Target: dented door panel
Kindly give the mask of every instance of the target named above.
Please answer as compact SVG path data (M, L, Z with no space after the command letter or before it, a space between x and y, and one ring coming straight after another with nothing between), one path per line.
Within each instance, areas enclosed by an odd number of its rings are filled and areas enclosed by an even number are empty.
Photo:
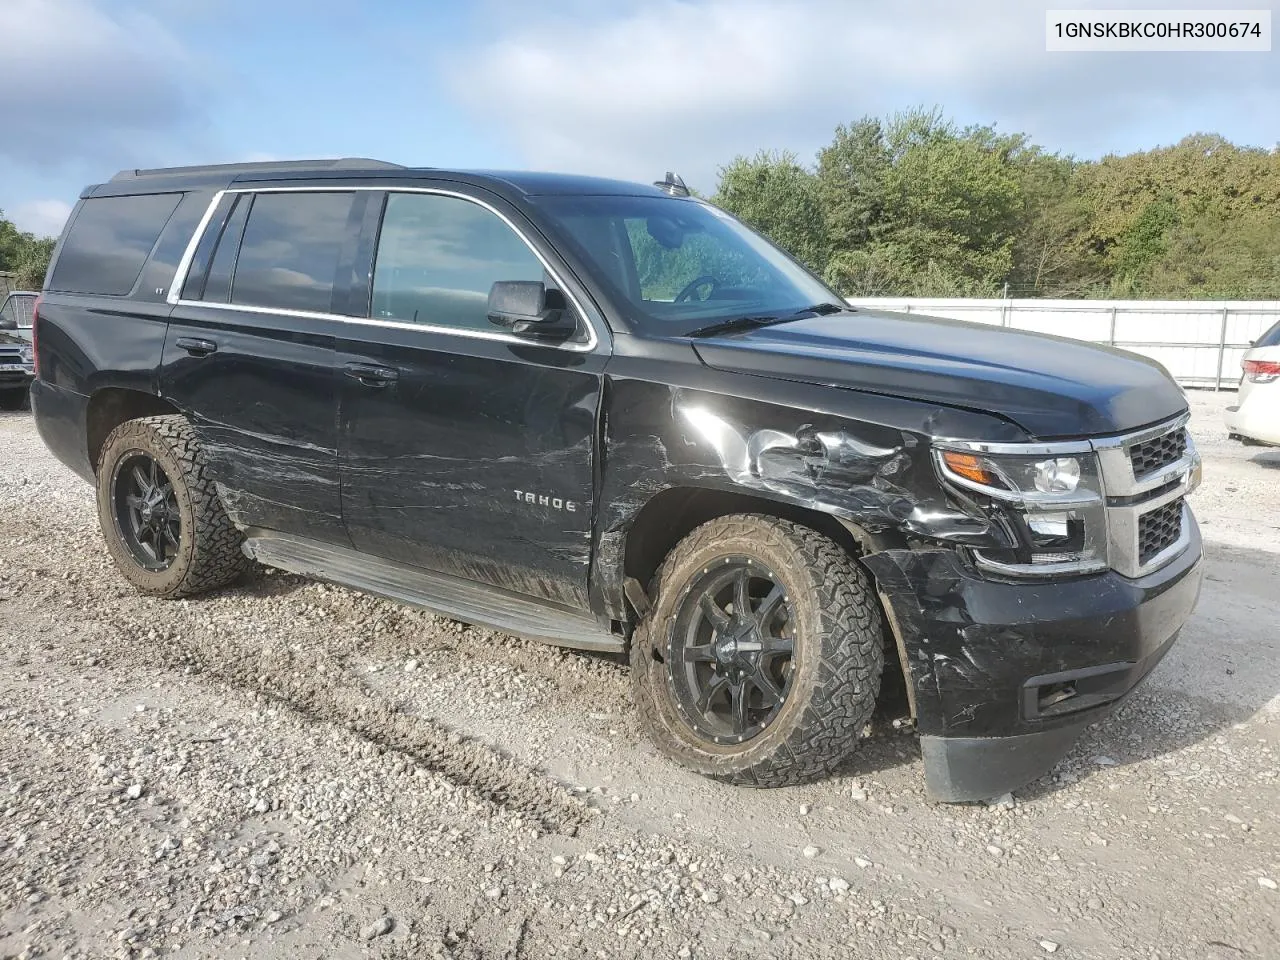
M213 307L184 302L173 309L159 373L159 393L186 412L202 443L228 513L241 528L262 527L342 545L348 542L341 520L338 479L336 412L337 387L334 369L334 331L343 325L339 320ZM191 344L209 343L214 349L205 353Z
M551 347L370 325L339 342L339 365L367 363L396 369L396 382L375 387L344 374L341 386L342 507L352 541L361 551L585 610L593 512L593 452L603 357Z

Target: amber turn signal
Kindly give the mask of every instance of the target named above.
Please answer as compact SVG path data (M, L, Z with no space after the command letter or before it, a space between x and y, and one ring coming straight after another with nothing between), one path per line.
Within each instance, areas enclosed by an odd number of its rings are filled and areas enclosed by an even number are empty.
M950 471L957 475L973 482L987 486L1004 486L998 480L995 474L988 468L984 459L973 454L964 453L953 451L942 451L942 459Z

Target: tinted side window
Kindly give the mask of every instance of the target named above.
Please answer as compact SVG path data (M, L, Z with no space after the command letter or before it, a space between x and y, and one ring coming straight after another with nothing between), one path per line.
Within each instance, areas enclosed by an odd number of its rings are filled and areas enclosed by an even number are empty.
M354 196L351 192L259 193L254 199L241 244L231 292L231 302L236 304L325 313L330 311L339 258L348 230L348 220Z
M139 279L135 296L141 300L160 301L164 300L174 279L178 264L210 201L210 193L189 192L185 194L161 234Z
M181 198L182 194L166 194L95 198L84 201L63 243L61 252L50 282L50 289L79 293L122 296L130 292L153 246Z
M387 200L375 264L372 305L373 318L491 331L498 330L487 318L487 297L494 281L545 280L542 264L520 237L503 220L488 209L464 199L442 195L391 193Z

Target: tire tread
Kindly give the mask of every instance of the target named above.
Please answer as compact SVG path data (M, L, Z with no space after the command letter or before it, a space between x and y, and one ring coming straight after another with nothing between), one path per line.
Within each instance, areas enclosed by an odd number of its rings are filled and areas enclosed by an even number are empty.
M108 455L119 440L134 437L141 446L162 445L179 465L182 482L190 502L194 528L190 533L187 558L185 572L175 583L160 590L133 579L134 584L144 592L171 598L186 597L216 589L234 581L246 571L250 562L242 552L243 536L227 514L216 489L203 448L188 420L180 414L165 414L134 419L121 424L106 438L97 468L101 486ZM109 518L103 517L104 534L111 529Z
M820 650L816 683L807 691L793 690L791 696L808 694L808 701L790 731L770 754L743 768L717 757L690 764L687 755L676 758L710 777L737 784L770 787L798 784L824 777L843 762L854 750L875 707L884 660L881 610L867 574L841 546L817 531L797 523L767 515L741 514L717 518L695 529L668 554L654 578L652 596L681 585L672 582L684 562L701 551L729 539L767 539L788 552L794 569L803 573L813 591L821 625L816 645ZM652 656L655 606L640 626L632 646L632 665L641 720L664 751L670 753L665 717L654 692L645 686L654 682Z

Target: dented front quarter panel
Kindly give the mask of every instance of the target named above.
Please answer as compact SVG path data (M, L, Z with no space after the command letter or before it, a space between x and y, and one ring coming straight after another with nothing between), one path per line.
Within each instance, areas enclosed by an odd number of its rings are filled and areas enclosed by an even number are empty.
M996 417L897 398L713 370L703 367L688 344L634 342L634 338L618 337L608 370L602 450L602 484L594 580L607 611L622 619L626 535L656 496L680 488L740 494L828 514L850 524L874 543L899 544L907 537L983 543L992 534L985 523L955 509L938 484L929 455L929 437L962 435L1007 442L1027 439L1021 429ZM649 380L655 359L662 359L663 382ZM662 523L662 517L645 515L645 523ZM661 357L645 357L646 349L659 352Z

